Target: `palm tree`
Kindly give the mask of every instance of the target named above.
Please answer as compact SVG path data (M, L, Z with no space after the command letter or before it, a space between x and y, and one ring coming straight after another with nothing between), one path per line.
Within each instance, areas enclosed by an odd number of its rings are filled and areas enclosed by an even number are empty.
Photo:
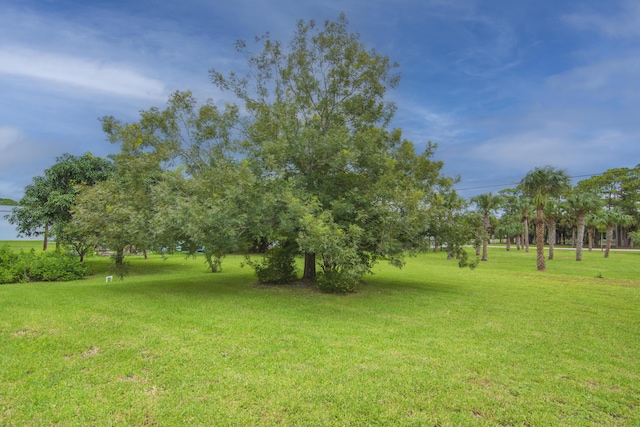
M521 196L516 199L511 200L509 210L517 214L520 218L521 228L520 237L521 245L525 248L525 252L528 252L529 240L529 215L532 208L531 201L529 197Z
M511 238L522 235L522 225L519 215L515 216L514 214L504 214L500 219L499 225L496 229L496 233L506 238L506 250L510 252L511 246ZM519 240L518 243L518 249L520 249L519 246Z
M537 259L537 267L538 271L545 271L546 267L544 255L544 216L543 211L549 197L553 197L558 196L566 190L570 188L570 183L568 175L562 170L556 169L550 166L546 166L541 168L537 167L530 171L521 181L520 187L526 195L532 198L533 203L536 209L536 237Z
M556 229L558 220L563 216L564 212L562 203L555 199L549 199L544 208L544 214L545 222L548 228L548 238L549 250L548 259L553 261L554 255L554 249L556 242Z
M604 258L608 258L612 240L613 238L613 229L617 226L627 226L633 224L634 220L632 216L625 214L616 207L616 208L601 211L596 220L600 225L606 229L606 245L605 247Z
M590 214L586 217L586 225L588 232L588 251L591 252L593 248L594 239L594 235L599 225L598 216L598 212Z
M498 210L501 204L501 199L499 196L495 196L491 193L486 194L481 194L471 199L472 203L475 203L482 216L482 225L483 231L482 246L483 244L481 261L487 261L487 250L490 233L490 217L491 213Z
M589 193L572 193L567 199L567 205L569 213L576 219L577 233L577 237L575 242L576 248L576 261L582 261L582 254L586 217L589 213L594 213L602 207L602 200L598 197Z

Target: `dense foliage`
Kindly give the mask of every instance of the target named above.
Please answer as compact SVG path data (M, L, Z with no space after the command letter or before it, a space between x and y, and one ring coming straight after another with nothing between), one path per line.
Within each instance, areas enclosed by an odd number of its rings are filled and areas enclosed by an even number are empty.
M33 249L28 252L23 251L17 252L12 251L9 245L5 244L0 247L0 284L24 282L61 281L75 280L87 275L89 271L87 266L83 264L73 255L62 251L48 252L43 252L37 255Z
M47 239L55 236L57 244L68 243L76 249L81 259L86 253L89 247L85 245L78 245L77 235L71 231L68 234L66 228L72 217L72 209L80 185L91 186L106 179L112 172L112 163L104 158L96 157L89 152L81 156L76 156L65 154L57 158L55 164L44 172L43 176L34 177L33 182L25 188L25 193L20 202L20 208L14 208L9 218L9 222L16 225L19 235L30 237L44 235L44 241L43 250L47 250Z

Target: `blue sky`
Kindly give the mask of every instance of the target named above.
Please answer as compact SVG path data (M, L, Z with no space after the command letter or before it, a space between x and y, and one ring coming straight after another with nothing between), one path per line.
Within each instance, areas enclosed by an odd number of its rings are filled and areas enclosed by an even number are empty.
M0 197L20 198L25 186L64 153L105 155L117 149L106 141L97 118L110 114L125 121L135 121L139 110L163 105L171 91L191 89L199 99L211 98L221 104L232 100L209 83L208 69L242 71L244 63L232 47L236 39L248 40L269 30L273 38L288 40L298 19L333 20L343 11L364 43L400 63L401 83L389 96L399 107L392 126L402 128L405 136L420 147L430 140L440 144L435 157L445 162L445 174L461 176L460 193L464 196L499 190L520 179L532 167L552 164L575 176L600 173L613 167L634 167L640 160L640 1L560 0L401 0L390 2L371 0L307 2L297 0L159 1L0 0Z

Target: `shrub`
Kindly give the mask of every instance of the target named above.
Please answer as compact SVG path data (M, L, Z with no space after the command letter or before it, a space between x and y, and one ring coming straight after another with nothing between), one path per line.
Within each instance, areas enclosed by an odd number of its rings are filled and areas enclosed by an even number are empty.
M31 281L66 281L79 279L88 274L88 267L71 254L63 252L58 251L54 252L45 252L32 260L30 267L29 275Z
M88 274L88 267L80 262L77 258L70 254L58 251L52 252L44 252L40 255L36 255L34 250L27 252L22 251L19 253L13 252L7 244L0 246L0 283L10 283L44 281L65 281L78 279Z
M358 289L359 279L352 275L339 270L331 269L327 269L317 274L316 285L322 292L333 293L347 293L354 292Z
M261 262L253 262L247 256L247 264L251 266L255 271L259 282L270 284L281 284L290 282L297 279L297 270L295 266L295 247L292 245L282 245L270 249L265 253Z
M12 251L8 244L0 245L0 283L14 283L24 281L24 258L25 258L24 253L19 254Z

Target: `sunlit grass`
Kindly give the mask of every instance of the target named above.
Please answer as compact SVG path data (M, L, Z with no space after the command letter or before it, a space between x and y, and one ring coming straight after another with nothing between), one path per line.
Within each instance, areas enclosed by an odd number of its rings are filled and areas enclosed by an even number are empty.
M131 272L122 282L104 283L110 261L102 258L89 258L95 275L77 282L0 285L0 425L581 425L638 425L640 418L640 253L614 253L606 261L600 252L585 253L582 263L575 262L573 252L559 250L545 273L536 272L534 248L528 253L490 248L489 259L473 271L459 268L442 253L409 258L401 271L381 263L359 293L347 296L322 294L301 284L271 287L255 285L251 269L240 268L241 256L226 257L221 274L208 273L202 258L169 257L131 258Z
M11 249L15 251L19 252L20 250L29 251L33 249L37 251L41 251L43 247L43 241L25 240L10 240L8 241L0 241L0 245L8 244ZM55 248L55 241L51 245L52 248Z

